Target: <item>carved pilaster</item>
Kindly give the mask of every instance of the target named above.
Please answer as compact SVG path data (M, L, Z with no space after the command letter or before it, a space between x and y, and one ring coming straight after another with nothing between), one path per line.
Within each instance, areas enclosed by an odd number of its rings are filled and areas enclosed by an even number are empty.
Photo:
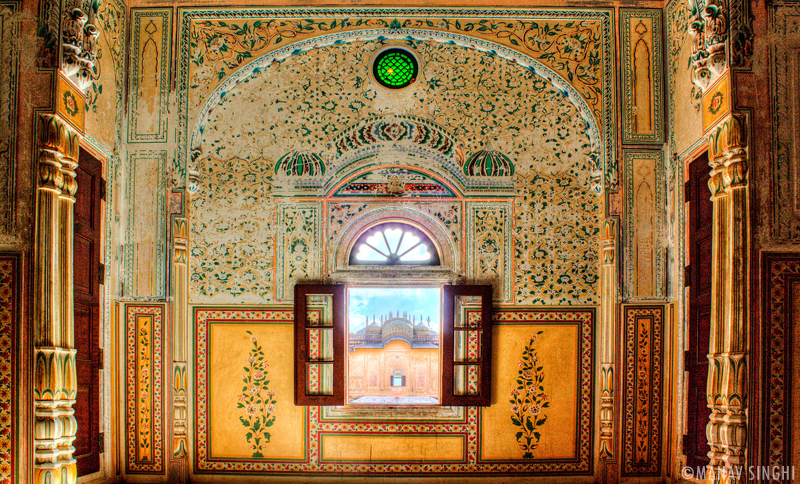
M77 188L74 172L80 139L57 116L47 115L42 117L39 157L39 182L38 186L34 310L35 326L34 429L35 465L34 474L36 483L71 484L77 480L76 462L73 456L77 426L73 408L77 390L75 352L73 348L72 227L74 194Z
M747 424L748 333L749 327L747 304L749 293L749 217L747 163L748 157L745 118L737 114L732 114L715 128L709 136L710 164L712 168L710 185L714 209L713 234L713 260L711 325L707 398L711 413L707 434L711 450L707 482L721 482L736 484L745 481L745 455Z
M619 305L619 294L616 256L617 234L617 219L610 218L603 221L602 242L601 290L600 347L600 371L601 377L600 400L600 459L609 460L613 458L614 422L614 371L615 351L617 344L616 321Z
M188 456L188 432L187 358L189 345L188 301L188 220L184 218L176 218L173 225L174 245L173 272L174 276L173 285L173 375L173 459L185 460Z

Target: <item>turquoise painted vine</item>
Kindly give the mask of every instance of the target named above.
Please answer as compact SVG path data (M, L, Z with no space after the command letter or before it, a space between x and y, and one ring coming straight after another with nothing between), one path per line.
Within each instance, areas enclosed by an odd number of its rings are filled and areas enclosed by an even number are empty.
M522 429L516 433L516 439L524 453L523 459L532 459L534 450L538 447L541 435L539 428L546 423L547 416L542 413L544 409L549 407L549 402L543 386L544 377L543 368L540 364L539 359L533 346L543 332L539 331L531 337L530 342L525 346L518 364L519 368L516 383L510 393L511 413L511 420L514 425Z
M248 358L248 366L244 367L242 377L244 385L238 399L237 408L244 409L244 414L239 417L240 421L247 430L246 437L251 449L254 451L252 457L263 457L262 451L270 441L271 436L267 429L275 423L276 391L268 388L267 369L269 365L264 356L264 352L257 339L251 332L247 331L253 345Z

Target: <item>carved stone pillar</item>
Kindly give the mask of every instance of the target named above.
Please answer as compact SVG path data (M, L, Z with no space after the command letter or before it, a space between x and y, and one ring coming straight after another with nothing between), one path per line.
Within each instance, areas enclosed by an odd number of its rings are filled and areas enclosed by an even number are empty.
M619 306L619 299L618 276L616 255L617 233L617 219L609 218L603 222L601 255L601 286L600 349L600 373L601 377L599 418L600 422L600 457L604 460L613 460L614 420L614 362L616 357L615 350L617 345L616 319Z
M707 398L711 414L707 432L710 449L707 482L737 484L747 480L745 453L747 425L748 331L749 326L747 304L749 293L749 215L747 169L747 146L745 134L745 118L733 113L709 134L709 152L712 171L709 183L714 207L713 232L713 252L712 301Z
M77 391L72 308L72 208L76 186L74 174L79 142L78 135L71 131L57 116L45 115L42 120L39 159L39 181L37 207L34 302L35 346L34 412L35 416L34 434L35 464L34 474L36 483L69 484L76 482L77 474L73 443L77 428L73 407Z

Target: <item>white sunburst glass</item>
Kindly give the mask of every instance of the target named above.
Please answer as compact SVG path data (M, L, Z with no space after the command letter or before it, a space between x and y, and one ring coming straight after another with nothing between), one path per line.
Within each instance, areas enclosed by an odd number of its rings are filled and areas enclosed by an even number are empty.
M373 227L358 238L351 253L350 264L361 265L439 265L439 257L431 240L421 231L410 225L398 223L386 223Z

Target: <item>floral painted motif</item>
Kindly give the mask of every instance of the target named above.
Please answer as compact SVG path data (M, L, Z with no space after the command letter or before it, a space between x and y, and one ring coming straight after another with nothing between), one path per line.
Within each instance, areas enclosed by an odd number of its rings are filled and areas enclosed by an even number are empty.
M198 91L195 96L200 101L222 80L252 60L287 44L326 34L367 29L423 29L464 34L496 42L531 56L560 74L577 89L597 113L601 111L602 96L605 80L602 74L604 23L596 15L573 11L574 18L487 18L492 11L480 12L480 18L398 18L370 16L376 12L341 12L348 18L267 18L250 20L243 18L205 18L203 13L188 21L188 27L190 89Z
M382 117L387 113L435 120L469 154L482 147L487 138L514 162L516 195L499 232L494 229L466 247L485 247L479 255L458 254L460 261L503 273L503 300L525 305L598 304L600 199L591 191L592 144L580 113L564 94L543 78L500 57L472 52L459 46L417 42L409 42L422 59L422 80L407 89L402 104L378 90L359 69L384 44L371 41L321 47L312 53L299 53L248 76L201 121L203 154L197 160L197 193L191 197L191 302L207 304L259 304L288 300L287 284L304 273L313 278L332 248L314 244L336 242L351 218L379 204L341 200L324 205L311 217L311 203L302 206L273 189L274 163L290 150L324 150L335 159L334 141L365 119ZM405 206L434 216L449 230L455 248L462 246L467 232L461 203L404 201ZM262 116L243 118L241 114L252 105L263 106ZM418 145L408 140L396 141L415 156ZM292 207L288 217L278 217L280 206ZM303 220L313 219L328 226L309 227ZM379 157L358 163L382 166ZM501 256L514 262L502 265L495 263ZM309 259L315 248L321 257Z
M280 458L248 458L211 456L211 427L220 423L209 411L210 394L213 390L210 385L210 356L209 337L215 325L235 322L267 322L291 327L293 323L293 311L283 306L236 309L225 307L209 307L197 308L194 313L196 333L195 356L197 366L195 400L196 416L196 475L217 476L222 474L256 476L265 473L293 473L312 472L339 473L344 476L361 476L367 473L383 476L400 474L419 476L465 475L503 473L551 475L561 473L576 475L590 475L592 471L593 453L592 436L595 429L592 423L594 341L595 309L546 309L500 310L495 313L495 321L505 323L536 325L541 322L576 322L580 329L579 393L576 414L578 435L575 459L548 459L487 461L481 459L478 449L480 440L494 437L480 432L480 411L479 407L466 407L461 420L382 421L378 420L347 421L325 417L326 407L309 406L299 425L303 425L307 448L307 455L301 461L290 461ZM459 434L465 436L466 459L461 462L377 462L361 463L329 461L321 463L322 435L345 434L349 432L384 437L387 433L425 435Z
M163 363L162 330L164 308L162 304L142 304L130 303L125 305L126 323L126 448L127 473L164 473L163 436Z
M242 394L238 398L237 408L244 410L244 415L239 415L239 420L247 430L246 437L250 447L253 451L252 457L263 457L262 451L270 441L271 436L267 429L275 423L276 401L276 393L274 389L269 389L268 370L269 365L265 357L263 349L259 344L256 336L247 330L253 345L247 361L248 365L244 367L242 376L243 382Z
M139 456L151 456L151 430L150 428L152 408L150 399L151 381L150 369L151 359L151 334L149 319L143 318L138 330L138 372L139 376L138 380L139 394L134 396L138 399L138 423L139 429L138 450Z
M13 464L14 440L14 386L12 377L14 368L14 333L16 313L15 304L16 300L18 263L15 259L3 257L0 261L0 484L12 484L14 472Z
M540 362L533 345L544 331L540 331L532 335L530 342L525 347L518 363L519 368L516 388L512 388L510 395L511 411L511 420L514 425L522 429L516 433L516 439L524 453L523 459L533 459L533 452L538 446L541 435L539 428L546 423L547 417L542 411L549 406L548 396L544 393L543 383L545 376Z

